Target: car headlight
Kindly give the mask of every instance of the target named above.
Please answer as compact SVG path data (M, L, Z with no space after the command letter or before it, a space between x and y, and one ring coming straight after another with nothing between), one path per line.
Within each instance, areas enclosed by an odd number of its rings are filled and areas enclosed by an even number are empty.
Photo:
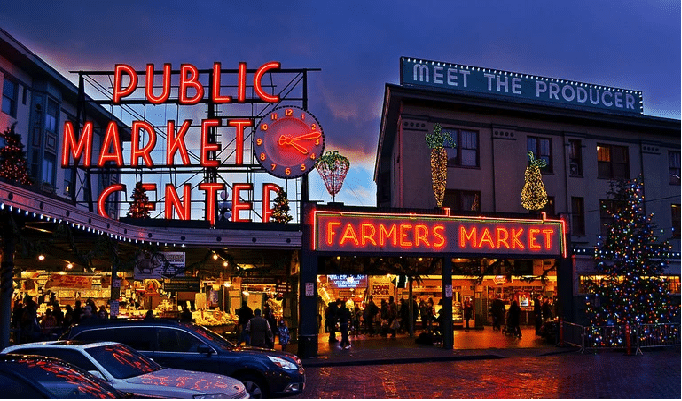
M292 362L286 359L281 357L269 356L269 358L274 364L283 369L288 370L297 370L298 368L295 363Z
M197 394L193 395L194 400L195 399L217 399L230 398L227 394L221 393L216 393L212 394Z

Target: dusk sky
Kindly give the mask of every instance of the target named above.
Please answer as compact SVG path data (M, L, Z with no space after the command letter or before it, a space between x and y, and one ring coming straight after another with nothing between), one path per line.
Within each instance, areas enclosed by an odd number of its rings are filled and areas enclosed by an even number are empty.
M174 69L187 62L205 70L218 61L226 68L235 68L243 60L252 69L272 60L281 62L282 68L322 68L310 76L309 109L324 127L328 150L338 150L352 161L350 172L337 199L349 205L375 205L375 185L372 179L385 83L399 84L399 57L405 56L584 82L643 92L644 114L680 119L680 36L680 0L556 1L352 1L195 1L57 1L17 0L5 2L0 9L0 26L70 80L77 81L77 76L68 70L111 70L119 62L141 69L147 64L171 63ZM311 199L331 200L316 172L311 173Z

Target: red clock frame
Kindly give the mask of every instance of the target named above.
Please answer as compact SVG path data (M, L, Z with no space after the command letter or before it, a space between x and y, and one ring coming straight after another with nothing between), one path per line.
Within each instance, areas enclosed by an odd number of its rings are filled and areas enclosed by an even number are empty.
M315 116L297 106L282 106L275 109L262 118L255 130L253 142L254 156L268 173L277 177L286 179L299 177L308 173L314 168L318 158L324 153L325 139L323 130Z

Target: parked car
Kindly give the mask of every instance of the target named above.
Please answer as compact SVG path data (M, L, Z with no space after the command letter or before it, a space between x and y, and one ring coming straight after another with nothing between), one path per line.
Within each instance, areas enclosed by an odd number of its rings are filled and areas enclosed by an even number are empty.
M129 393L136 397L149 396L172 398L249 398L243 383L226 376L203 372L164 368L126 345L110 342L86 343L74 341L53 341L9 346L2 351L3 354L37 355L57 358L85 370L106 381L117 390Z
M70 398L126 398L127 394L120 392L104 381L81 369L55 358L23 355L0 355L0 398L9 399L26 398L30 399L45 398L63 399Z
M295 395L303 391L305 384L305 374L300 359L293 354L255 347L243 347L235 345L219 335L199 325L168 320L157 319L149 320L115 320L98 320L73 326L62 335L62 339L74 339L86 341L113 341L129 345L163 366L171 368L183 368L226 375L243 382L251 398L271 398Z

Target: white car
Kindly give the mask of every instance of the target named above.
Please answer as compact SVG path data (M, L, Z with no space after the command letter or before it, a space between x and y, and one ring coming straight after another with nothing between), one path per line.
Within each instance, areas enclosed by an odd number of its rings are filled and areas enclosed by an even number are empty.
M226 398L238 399L250 398L242 382L226 376L211 373L174 369L166 369L126 345L111 342L86 343L71 341L55 341L24 344L6 347L1 353L56 357L85 370L107 381L117 390L139 396L149 396L173 398Z

